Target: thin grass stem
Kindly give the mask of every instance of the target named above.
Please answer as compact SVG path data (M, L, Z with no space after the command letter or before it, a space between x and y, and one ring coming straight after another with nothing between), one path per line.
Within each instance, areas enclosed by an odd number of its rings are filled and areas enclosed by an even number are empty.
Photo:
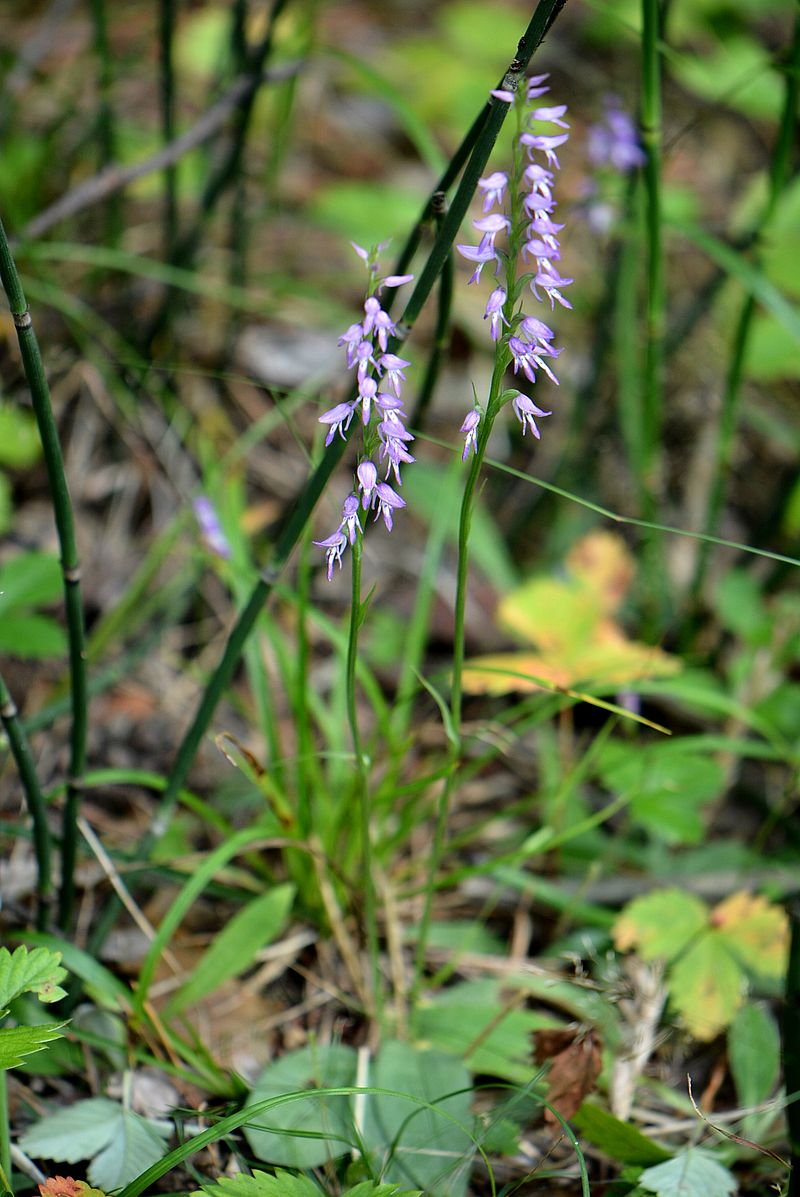
M175 139L175 94L174 45L176 17L176 0L159 0L159 91L161 111L161 131L164 148L168 147ZM164 214L163 237L164 256L168 264L172 262L177 236L178 223L177 204L177 165L172 162L165 166L163 172L164 194Z
M105 0L90 0L90 8L93 30L94 48L98 65L98 87L97 128L100 166L103 170L113 163L117 155L117 135L115 117L111 101L114 71L108 33L108 25ZM119 240L122 229L121 214L121 196L117 193L108 196L106 206L106 242L114 246Z
M420 430L424 427L426 417L437 385L443 359L449 344L450 323L454 280L454 266L452 250L444 261L439 280L436 325L424 376L410 422L415 429ZM447 202L445 193L438 193L435 199L436 225L440 229Z
M48 931L49 903L52 894L51 839L47 822L46 803L40 784L27 737L18 715L18 710L4 679L0 674L0 716L19 775L32 823L34 849L37 868L37 930Z
M44 365L19 275L10 248L4 226L0 220L0 278L9 303L17 333L24 370L30 391L44 456L59 543L68 638L72 708L69 773L63 818L61 861L62 874L59 907L59 926L65 931L72 922L75 893L75 868L78 838L77 821L80 791L86 762L88 701L84 619L74 519L56 422L54 418Z

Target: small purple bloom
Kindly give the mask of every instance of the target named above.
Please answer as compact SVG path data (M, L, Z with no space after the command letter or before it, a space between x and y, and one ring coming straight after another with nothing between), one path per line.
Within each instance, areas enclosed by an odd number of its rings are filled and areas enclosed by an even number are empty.
M361 343L365 333L363 326L360 324L352 324L342 335L337 342L337 346L346 346L346 352L348 368L352 367L355 361L356 347Z
M325 548L327 559L327 579L331 581L334 562L338 561L340 570L342 567L342 555L347 546L348 542L347 538L340 529L323 540L317 541L313 541L314 545Z
M396 328L389 315L381 307L379 300L372 295L365 301L364 308L366 316L364 323L364 332L366 336L374 332L383 353L387 351L388 335L396 335Z
M376 520L382 516L388 531L391 531L393 526L393 511L406 505L405 500L394 492L388 484L383 482L377 482L375 490L375 502L377 506Z
M529 119L551 123L565 129L570 129L569 124L562 119L567 110L567 105L557 105L559 106L542 107L535 109L531 114Z
M526 99L528 103L532 102L548 92L550 90L549 86L542 86L550 75L546 73L535 76L531 76L527 81Z
M401 383L405 381L405 368L409 366L410 362L392 353L384 353L378 361L377 365L380 372L385 375L385 378L392 387L396 396L400 396Z
M376 397L376 406L386 418L401 422L405 417L403 401L396 395L385 393L379 393Z
M496 288L489 297L484 314L484 319L490 319L491 333L492 338L495 342L500 338L503 323L508 326L509 322L504 315L502 310L507 298L507 292L502 288Z
M478 181L478 189L484 193L483 209L484 213L488 212L495 203L502 204L505 192L508 185L508 175L504 172L497 171Z
M465 439L464 448L462 454L462 461L466 460L471 451L477 453L477 434L481 416L480 412L477 408L473 408L467 415L461 426L460 431L465 434Z
M195 517L207 547L211 553L222 559L230 559L232 555L231 547L224 533L215 509L209 498L205 494L194 499L192 504Z
M355 408L351 403L340 403L319 417L319 422L331 425L325 442L326 446L330 445L337 432L346 441L344 433L349 427Z
M365 427L369 422L371 411L371 404L377 393L377 383L372 377L365 377L359 380L358 386L359 394L362 404L362 420Z
M364 461L357 468L356 473L358 480L359 488L362 492L362 498L361 502L364 510L367 510L373 499L377 481L377 469L371 461Z
M548 348L550 343L556 334L543 322L534 317L528 316L523 318L520 324L520 330L524 337L528 338Z
M520 143L528 150L529 158L534 150L539 150L544 153L548 164L560 169L560 164L555 150L568 140L569 134L564 134L549 136L524 133L520 135Z
M494 213L472 222L474 227L479 231L484 234L479 245L479 249L494 249L495 239L499 233L509 231L511 226L510 220L498 214Z
M414 280L414 274L406 274L404 275L395 275L385 276L380 282L378 288L378 293L384 287L395 288Z
M605 113L603 122L591 127L588 134L587 151L590 161L596 166L611 166L622 174L627 173L644 164L646 157L633 122L616 97L610 96L605 99Z
M514 92L502 89L493 89L490 93L491 96L504 102L510 104L514 102L515 97Z
M371 341L367 340L362 340L355 348L353 355L354 360L353 364L357 364L357 372L359 381L364 379L370 366L376 367L376 362L373 355L373 346Z
M570 278L563 278L554 270L549 273L540 270L531 282L531 289L537 300L542 301L536 287L542 287L550 301L552 311L556 301L569 310L573 306L561 293L560 288L571 284L574 280Z
M540 434L534 418L542 418L553 414L537 407L529 397L518 392L512 402L512 406L515 414L522 424L523 436L529 426L536 439L540 439Z
M359 502L357 497L351 494L344 501L342 512L342 521L339 529L345 532L351 545L355 542L356 530L363 531L359 520L358 509L359 511Z
M485 264L490 261L498 260L496 252L490 247L477 247L465 244L457 244L456 248L459 253L468 260L478 263L477 267L470 279L468 285L479 281L481 272Z

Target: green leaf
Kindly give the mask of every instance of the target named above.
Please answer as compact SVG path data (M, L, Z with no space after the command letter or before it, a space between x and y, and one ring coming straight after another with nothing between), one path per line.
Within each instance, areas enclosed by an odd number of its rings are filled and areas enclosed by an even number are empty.
M107 1145L114 1135L121 1109L118 1103L106 1098L99 1097L78 1102L42 1119L24 1133L19 1144L26 1153L36 1158L43 1158L62 1162L73 1163L93 1157Z
M370 1155L375 1157L381 1177L393 1183L411 1183L428 1193L454 1197L464 1197L475 1146L468 1129L472 1123L470 1109L472 1090L469 1072L461 1060L454 1056L433 1050L419 1048L404 1042L388 1040L383 1043L372 1070L371 1081L377 1088L394 1090L430 1102L434 1109L400 1098L371 1093L367 1099L363 1133Z
M677 957L699 933L708 926L708 909L699 898L678 889L667 889L655 891L634 900L625 907L614 923L614 941L618 950L623 951L636 948L643 959L647 961L661 958L669 961Z
M670 971L669 978L670 1003L679 1014L686 1028L700 1041L710 1041L728 1026L740 1005L743 997L744 977L738 964L718 932L712 931L702 936L677 962Z
M201 1197L206 1194L210 1197L322 1197L322 1191L311 1179L279 1170L274 1175L255 1169L252 1176L242 1175L231 1177L221 1177L216 1182L203 1185L201 1190L193 1193L190 1197Z
M729 1170L718 1163L710 1153L694 1148L689 1148L668 1161L647 1169L639 1177L640 1186L658 1197L726 1197L736 1191L737 1184Z
M255 1156L265 1162L301 1169L317 1167L350 1151L355 1140L350 1101L347 1097L316 1097L311 1091L308 1096L271 1109L244 1127L245 1136ZM247 1103L252 1105L265 1099L309 1090L350 1086L354 1084L356 1069L356 1052L344 1044L308 1046L288 1053L266 1067L255 1083Z
M58 1001L66 995L59 983L68 975L60 963L61 954L39 946L31 950L24 946L18 946L12 954L5 948L0 948L0 1008L5 1008L16 998L24 993L35 993L41 1001L46 1003Z
M772 635L773 623L765 606L759 582L753 574L743 569L731 569L724 574L716 589L714 597L714 606L723 626L749 645L757 647L769 644Z
M4 616L0 622L0 650L21 659L41 659L61 656L65 652L67 641L64 630L49 617L33 613Z
M249 967L260 949L279 935L285 925L295 894L295 887L289 883L277 887L251 901L231 919L199 961L186 983L170 1002L165 1013L169 1016L195 1003L231 978L239 974Z
M750 971L764 977L780 979L785 973L789 943L789 930L788 917L783 907L769 903L765 897L740 891L723 900L711 911L711 920L729 951Z
M47 1044L61 1037L61 1029L66 1023L40 1025L9 1028L0 1028L0 1070L16 1067L23 1063L24 1058L43 1049Z
M417 1190L401 1189L395 1184L379 1184L372 1181L364 1181L343 1193L342 1197L422 1197L421 1191Z
M777 1082L780 1064L780 1035L774 1018L768 1009L760 1004L748 1003L740 1008L728 1030L728 1055L739 1106L757 1106L769 1097Z
M5 404L0 404L0 464L14 468L25 468L31 466L40 455L41 447L35 418L31 412Z
M391 237L401 236L415 221L424 197L421 190L413 190L393 184L380 184L372 178L364 181L354 180L334 181L319 189L310 200L307 210L314 221L344 237L349 237L361 244L371 245Z
M773 315L757 313L753 320L748 338L746 350L745 371L748 378L761 382L773 382L784 379L797 379L800 375L800 355L797 348L797 341ZM795 252L800 256L800 244Z
M582 1104L571 1121L583 1137L613 1159L621 1163L645 1167L670 1159L670 1153L631 1125L618 1119L596 1104L587 1101Z
M91 1162L88 1169L88 1178L92 1184L108 1192L119 1189L133 1180L149 1167L163 1157L166 1152L165 1139L171 1134L171 1127L167 1125L161 1127L131 1111L118 1107L119 1114L113 1137L106 1146Z
M750 36L727 34L710 53L683 55L672 59L672 70L675 77L682 85L712 104L722 104L746 114L748 118L777 119L781 107L783 90L780 78L772 63L770 52Z
M717 797L724 784L724 772L718 762L708 755L681 750L680 744L656 744L647 747L610 741L604 749L599 762L599 772L604 784L615 793L630 796L630 816L655 836L670 844L695 843L702 838L705 828L701 806Z
M4 474L0 473L0 535L8 529L11 519L11 489L8 479Z
M52 554L34 551L22 552L7 561L0 570L0 615L4 619L8 613L17 608L36 606L52 602L60 597L62 586L61 570L57 557Z

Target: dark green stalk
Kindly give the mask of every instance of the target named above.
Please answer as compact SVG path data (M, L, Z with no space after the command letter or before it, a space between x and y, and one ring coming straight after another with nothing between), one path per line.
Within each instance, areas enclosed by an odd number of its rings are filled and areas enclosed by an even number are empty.
M717 532L726 493L727 473L730 463L736 429L742 382L756 305L752 292L745 297L736 324L714 450L715 468L706 514L705 533L713 536ZM793 40L785 72L785 92L778 134L770 165L768 194L758 225L755 253L758 257L758 245L775 214L778 203L789 177L800 93L800 16L795 23ZM701 596L710 553L710 545L707 541L700 548L692 588L695 601Z
M17 332L23 365L31 396L43 450L60 548L69 649L72 718L69 773L63 820L59 925L66 931L72 920L75 891L74 873L77 851L77 821L80 789L85 768L88 704L84 622L80 583L80 567L77 552L73 514L56 423L53 414L45 370L22 286L3 225L0 220L0 279L8 299Z
M346 668L346 690L348 719L357 771L358 801L361 842L360 866L364 900L364 920L368 952L371 968L372 1015L380 1022L382 998L375 888L372 859L371 820L368 762L364 754L359 725L356 686L359 632L364 616L361 597L363 534L358 532L352 546L351 563L351 601Z
M176 0L159 0L159 51L161 119L162 142L166 147L176 138L175 112L174 38L175 34ZM164 228L163 235L165 260L172 264L177 235L177 167L174 163L165 167L163 175L164 185Z
M10 1149L10 1128L7 1077L7 1070L3 1070L0 1074L0 1182L4 1195L12 1195L11 1182L12 1173Z
M98 63L98 100L97 123L101 169L110 166L116 159L116 130L111 98L113 79L112 57L109 42L105 0L89 0L93 27L94 48ZM118 242L121 230L120 194L114 193L108 199L106 209L106 243L113 245Z
M659 472L664 360L663 345L666 298L662 236L661 188L661 166L662 118L660 64L660 16L658 0L643 0L641 136L647 159L644 166L647 288L645 322L646 341L643 386L641 483L645 513L650 518L654 513L660 481Z
M18 710L2 676L0 676L0 716L19 774L33 828L33 840L37 866L37 928L42 931L48 930L48 905L52 891L51 858L51 842L46 813L46 804L39 782L29 744L23 727L18 717Z
M786 980L782 1027L784 1084L787 1096L786 1111L790 1145L791 1170L787 1197L800 1197L800 897L796 893L787 904L791 933L790 948Z
M228 638L221 661L206 687L194 719L180 744L173 769L151 832L144 842L149 845L165 828L217 705L230 681L259 612L268 599L326 485L344 453L347 442L338 436L332 443L309 480L278 536L269 567L263 571ZM484 127L478 135L461 182L402 318L405 326L413 324L443 267L479 179L483 172L509 106L503 103L493 103ZM522 76L531 57L565 0L541 0L519 45L518 54L504 80L512 88Z
M436 327L424 377L410 421L411 427L418 431L423 430L427 413L435 391L444 355L449 343L450 319L453 292L454 274L453 252L445 259L439 280ZM443 215L446 209L446 196L442 193L438 193L435 207L437 229L441 227Z

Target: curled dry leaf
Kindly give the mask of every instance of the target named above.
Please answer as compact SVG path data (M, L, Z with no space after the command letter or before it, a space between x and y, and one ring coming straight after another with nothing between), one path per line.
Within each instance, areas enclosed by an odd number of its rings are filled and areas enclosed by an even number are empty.
M600 1036L592 1029L567 1028L541 1030L534 1033L534 1062L540 1066L549 1060L551 1064L548 1079L547 1101L566 1119L572 1118L585 1099L593 1090L602 1065ZM556 1124L558 1120L553 1112L546 1108L544 1118L547 1123Z

